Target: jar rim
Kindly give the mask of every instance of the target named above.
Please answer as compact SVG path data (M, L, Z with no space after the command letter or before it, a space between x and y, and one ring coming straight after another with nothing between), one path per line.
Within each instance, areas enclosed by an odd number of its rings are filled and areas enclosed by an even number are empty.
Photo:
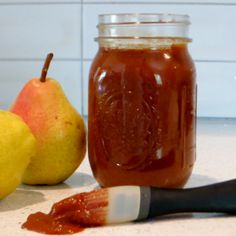
M116 14L101 14L98 16L99 20L99 25L107 25L128 24L174 24L182 24L189 25L190 23L190 19L189 15L185 14L181 14L163 13L120 13Z
M98 42L100 47L106 48L121 49L142 49L157 50L165 48L170 48L174 45L186 45L192 41L192 40L188 38L165 37L114 37L98 37L94 40Z
M188 33L190 21L188 15L161 13L154 14L148 13L120 13L118 14L107 14L99 15L98 34L99 38L147 38L189 38Z

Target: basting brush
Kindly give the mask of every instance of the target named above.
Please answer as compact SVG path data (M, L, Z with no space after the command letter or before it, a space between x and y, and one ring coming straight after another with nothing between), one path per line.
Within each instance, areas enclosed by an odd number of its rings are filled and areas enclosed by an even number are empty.
M141 220L166 214L186 212L213 212L236 213L236 179L233 180L205 186L201 187L185 189L165 189L149 187L129 186L120 186L100 189L85 193L81 193L57 203L53 208L50 214L54 215L58 215L67 208L78 212L78 214L73 214L74 221L75 221L82 225L88 226L112 224Z

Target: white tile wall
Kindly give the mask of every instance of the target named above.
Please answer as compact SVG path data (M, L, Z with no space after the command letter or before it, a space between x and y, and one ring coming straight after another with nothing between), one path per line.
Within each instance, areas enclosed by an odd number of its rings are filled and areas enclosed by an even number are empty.
M197 68L198 96L198 116L215 117L236 117L236 67L236 63L224 63L214 62L210 63L204 62L199 62L195 64Z
M83 62L83 77L84 81L83 85L84 95L84 102L83 111L84 115L88 116L88 83L89 71L91 63L91 61L85 61L87 62Z
M87 99L88 93L87 88L89 67L92 59L98 48L93 38L97 36L96 26L98 14L124 12L145 12L149 13L162 12L185 13L189 14L192 20L191 35L193 42L190 46L191 53L196 62L198 77L198 115L214 117L236 117L236 79L236 26L236 0L139 0L11 0L0 0L0 27L1 31L0 44L0 108L7 108L12 102L23 85L29 78L39 75L44 56L50 51L54 51L55 59L48 74L59 80L72 103L77 109L87 116Z
M0 42L0 59L18 59L43 58L49 51L53 51L55 55L55 58L70 58L77 59L81 57L81 46L80 37L81 33L80 24L81 16L80 18L81 5L59 5L57 4L41 5L34 4L36 5L0 5L0 29L1 35Z
M236 3L236 0L147 0L149 1L143 0L96 0L0 0L0 3L7 4L11 3L12 4L32 3L38 3L36 4L45 3L65 3L63 4L70 3L82 3L82 2L86 4L87 3L98 3L96 4L103 3L130 3L128 4L142 3L146 4L147 3L169 3L173 4L174 3L178 3L183 4L181 3L192 4L200 3L209 4L232 4Z
M32 4L43 4L47 3L46 4L54 3L58 4L56 3L64 3L62 4L70 3L68 4L73 3L80 3L83 1L81 0L0 0L0 5L1 3L6 5L9 4L27 4L25 3Z
M146 0L148 1L142 0L134 0L136 1L130 0L93 0L83 0L84 3L101 3L99 2L106 3L130 3L128 4L143 3L145 4L150 3L158 3L156 4L165 3L171 3L169 4L177 3L184 4L182 3L191 4L197 4L201 3L206 4L232 4L236 3L236 0L199 0Z

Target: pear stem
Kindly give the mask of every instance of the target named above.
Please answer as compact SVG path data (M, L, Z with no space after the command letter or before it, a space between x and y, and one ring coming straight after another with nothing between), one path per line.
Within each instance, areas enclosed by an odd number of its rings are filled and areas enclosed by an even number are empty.
M49 53L46 58L44 64L44 65L41 72L40 81L42 82L46 82L46 78L48 70L49 67L53 57L53 53Z

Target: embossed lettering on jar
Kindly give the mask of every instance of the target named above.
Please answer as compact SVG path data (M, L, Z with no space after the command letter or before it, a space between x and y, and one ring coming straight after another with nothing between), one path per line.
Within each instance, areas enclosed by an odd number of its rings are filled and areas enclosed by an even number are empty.
M195 68L188 51L188 44L190 40L188 36L189 17L185 15L147 14L118 14L116 15L100 15L99 20L99 36L97 40L99 44L99 49L90 69L89 82L89 101L88 132L89 158L93 173L99 183L103 186L128 185L143 185L163 187L182 187L191 174L195 159L196 139L195 123L196 119L196 93Z

